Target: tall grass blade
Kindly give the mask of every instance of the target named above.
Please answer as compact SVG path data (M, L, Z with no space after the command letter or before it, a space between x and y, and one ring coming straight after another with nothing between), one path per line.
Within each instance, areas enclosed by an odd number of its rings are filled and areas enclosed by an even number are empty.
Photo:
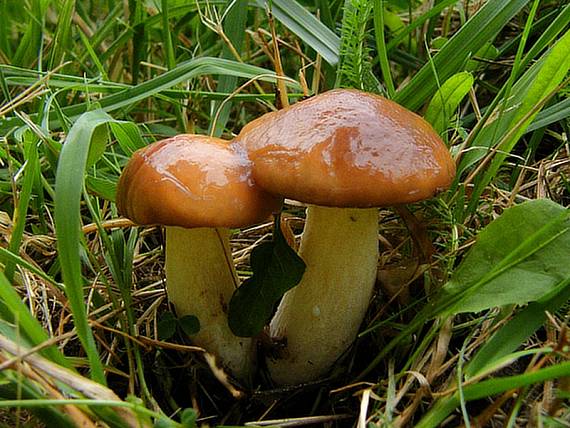
M233 44L233 49L236 54L241 54L246 28L248 12L248 0L228 0L228 7L232 8L227 12L223 25L223 30L228 39ZM230 101L225 103L218 115L215 124L215 129L210 129L209 133L215 137L219 137L223 131L229 118L230 111L233 103ZM231 93L236 89L238 80L236 76L232 76L224 75L219 78L216 91L227 93ZM225 45L222 52L222 58L237 60L229 46ZM213 102L211 108L213 118L220 106L220 102Z
M478 204L478 199L487 185L491 182L509 154L543 105L558 91L558 87L567 76L570 66L570 30L521 77L513 87L511 96L500 104L496 110L496 115L491 122L486 125L473 141L469 151L464 157L459 167L459 171L463 171L468 167L476 162L481 166L480 160L487 154L493 158L490 164L481 175L472 194L469 210L472 212Z
M340 40L336 34L309 12L295 0L255 0L259 7L264 8L270 4L273 15L309 46L322 56L325 61L332 65L336 65L339 59Z
M80 204L83 187L85 170L89 162L93 162L98 154L104 149L106 140L98 127L114 120L100 109L82 115L72 127L63 146L60 156L56 175L55 218L58 254L66 292L79 338L83 346L90 364L91 375L94 380L102 384L106 384L103 368L91 329L88 322L83 290L84 282L81 270L81 219Z
M23 136L25 151L25 157L24 176L22 188L17 198L17 204L15 204L14 224L8 248L13 254L18 254L24 233L24 229L26 224L26 219L31 198L36 174L39 169L39 165L37 145L37 137L30 132L26 132ZM5 267L4 273L10 282L12 282L14 273L15 265L9 262Z
M393 98L395 94L395 87L393 82L392 75L388 58L385 38L384 11L384 0L374 0L373 9L375 35L377 51L384 84L386 88L389 98Z
M493 39L504 26L527 4L529 0L509 0L500 2L496 1L488 2L470 19L461 28L444 46L433 58L433 63L424 65L405 87L398 91L394 100L412 110L418 110L437 90L437 82L433 72L434 68L440 81L445 81L453 74L464 70L468 60L473 53L478 51L485 43Z

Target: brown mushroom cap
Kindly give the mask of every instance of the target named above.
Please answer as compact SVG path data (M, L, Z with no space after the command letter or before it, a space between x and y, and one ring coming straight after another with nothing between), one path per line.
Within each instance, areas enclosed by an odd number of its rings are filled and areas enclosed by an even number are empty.
M152 144L135 152L121 175L118 185L116 201L119 212L139 224L157 224L189 228L200 227L240 227L262 221L268 218L271 213L280 207L281 199L270 195L253 184L250 171L251 162L246 158L233 151L226 141L205 136L193 135L179 135Z
M256 183L271 193L304 202L325 206L362 208L403 204L426 199L449 187L455 173L455 165L447 148L430 124L419 116L397 104L380 96L353 90L340 89L327 92L297 103L285 109L264 115L245 126L233 142L246 152L253 164L253 176Z

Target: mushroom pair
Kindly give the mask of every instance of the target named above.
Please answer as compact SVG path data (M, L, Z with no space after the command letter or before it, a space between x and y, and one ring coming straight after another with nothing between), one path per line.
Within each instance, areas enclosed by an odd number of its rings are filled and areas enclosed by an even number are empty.
M252 163L252 176L255 183L269 193L309 204L299 252L306 265L305 273L300 283L285 295L270 325L271 335L282 339L286 344L283 354L267 362L270 373L275 383L288 384L313 380L325 374L355 339L368 307L376 280L378 253L378 213L376 208L409 203L429 198L448 187L455 176L455 165L446 146L428 123L417 115L383 97L354 90L333 90L300 102L280 111L269 113L246 125L232 144L241 147Z
M200 323L200 330L193 338L194 344L217 356L222 364L239 379L246 379L251 373L254 362L255 345L251 338L236 337L227 326L227 310L229 301L238 284L238 280L229 246L230 228L239 228L266 220L271 213L280 209L282 199L270 195L255 185L251 178L250 161L232 149L225 140L197 135L180 135L150 145L135 152L121 176L118 185L116 201L119 212L140 225L158 224L166 226L166 255L165 265L168 297L178 316L195 315Z
M299 252L307 267L300 284L285 295L270 326L271 335L283 339L286 344L283 354L267 362L270 373L275 383L298 383L315 379L325 374L354 340L364 317L375 285L378 256L378 207L410 203L428 198L449 186L455 174L455 165L446 147L431 126L417 115L382 97L353 90L333 90L261 117L245 126L229 146L220 140L213 144L216 154L205 153L206 137L183 136L157 143L136 153L121 177L117 199L119 211L139 224L167 224L166 266L169 297L179 315L195 314L203 326L193 341L218 356L238 378L248 372L251 362L251 339L237 338L229 331L225 314L228 301L237 283L228 248L226 227L237 227L261 220L278 208L283 197L310 204ZM226 190L225 185L234 179L236 183ZM234 209L231 214L224 213L225 206ZM182 202L174 202L178 195L182 196Z

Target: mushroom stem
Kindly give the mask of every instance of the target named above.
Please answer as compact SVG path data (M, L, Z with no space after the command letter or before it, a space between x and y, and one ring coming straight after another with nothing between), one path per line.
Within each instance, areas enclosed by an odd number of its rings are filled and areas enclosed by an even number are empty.
M306 264L306 271L300 283L285 295L271 324L271 335L286 339L286 347L280 358L267 362L273 380L279 384L293 384L313 380L325 374L355 339L369 304L376 279L378 252L378 209L327 208L318 206L310 206L307 211L307 217L299 252Z
M229 228L198 228L188 229L177 227L166 227L166 272L168 297L174 306L178 317L193 315L200 320L200 331L192 337L193 343L204 348L219 358L222 365L226 367L239 379L246 380L251 373L254 357L254 348L252 340L235 336L229 328L227 320L227 310L229 301L239 282L232 259L229 244Z

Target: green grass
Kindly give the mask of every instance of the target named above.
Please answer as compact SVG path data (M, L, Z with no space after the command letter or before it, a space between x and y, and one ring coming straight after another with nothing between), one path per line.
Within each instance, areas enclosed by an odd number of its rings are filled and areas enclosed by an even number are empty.
M511 0L480 2L428 1L275 0L271 3L290 103L302 98L304 90L320 93L335 86L357 87L383 94L429 119L448 145L459 167L452 189L433 200L408 207L413 216L397 210L382 210L380 274L391 284L379 286L358 339L326 380L290 388L273 388L262 369L243 399L236 401L182 333L162 342L158 334L160 320L169 313L164 286L162 233L158 227L134 228L119 219L113 199L119 174L134 150L167 136L188 132L232 138L246 123L277 106L273 43L264 1L58 1L0 2L0 259L3 269L0 281L0 422L60 427L98 421L113 426L194 426L196 416L210 425L242 425L249 421L294 418L302 425L315 416L340 427L363 418L380 426L476 426L567 426L570 367L567 329L570 286L565 260L569 241L570 163L569 131L570 7L564 0ZM269 225L235 232L232 246L240 274L249 276L248 253L271 232ZM303 230L303 210L287 205L283 216L296 234Z

